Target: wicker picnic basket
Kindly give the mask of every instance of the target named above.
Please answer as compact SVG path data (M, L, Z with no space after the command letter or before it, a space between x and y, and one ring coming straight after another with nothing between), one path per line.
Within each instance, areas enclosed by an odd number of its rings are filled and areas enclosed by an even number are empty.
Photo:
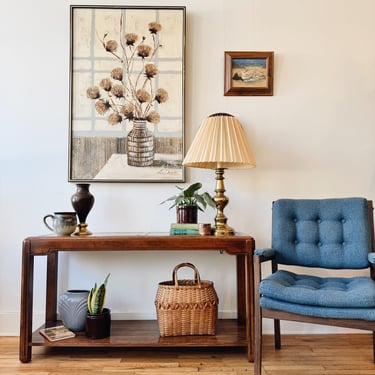
M155 303L160 336L209 335L215 335L216 331L216 324L218 312L218 298L212 281L201 280L200 275L196 267L190 263L181 263L174 268L172 275L173 280L160 282L158 286ZM194 271L194 280L178 280L177 275L177 271L182 267L191 267Z

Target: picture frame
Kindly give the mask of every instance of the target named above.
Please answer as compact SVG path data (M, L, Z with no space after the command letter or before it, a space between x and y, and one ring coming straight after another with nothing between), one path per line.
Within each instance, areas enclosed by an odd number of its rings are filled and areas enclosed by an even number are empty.
M225 60L224 75L224 96L273 96L274 52L272 51L263 52L225 51L224 60Z
M69 161L68 182L185 182L185 169L182 165L184 153L185 28L185 6L102 6L70 5L70 72Z

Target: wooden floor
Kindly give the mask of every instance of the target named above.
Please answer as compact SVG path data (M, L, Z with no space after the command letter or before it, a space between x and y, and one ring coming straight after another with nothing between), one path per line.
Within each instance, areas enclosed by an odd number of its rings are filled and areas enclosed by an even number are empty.
M245 353L243 349L232 350L224 349L220 350L176 349L143 350L115 349L110 350L90 349L77 349L33 347L33 361L24 365L18 361L18 337L0 337L0 375L17 374L47 375L60 374L80 375L91 374L160 375L193 374L212 375L248 375L253 373L252 363L247 362ZM370 334L349 334L347 335L283 335L282 350L274 350L271 336L265 336L263 353L264 357L263 366L263 375L375 375L375 366L372 362L372 351L371 344L372 338Z

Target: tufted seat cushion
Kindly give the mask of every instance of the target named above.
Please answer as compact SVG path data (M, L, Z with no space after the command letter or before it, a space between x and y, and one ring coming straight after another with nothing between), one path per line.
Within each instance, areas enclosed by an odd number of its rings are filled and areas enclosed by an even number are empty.
M317 316L329 318L355 318L360 319L375 320L375 282L369 277L337 278L323 278L307 275L300 275L284 270L279 270L262 281L260 285L261 301L261 306L267 308L282 310L306 315Z

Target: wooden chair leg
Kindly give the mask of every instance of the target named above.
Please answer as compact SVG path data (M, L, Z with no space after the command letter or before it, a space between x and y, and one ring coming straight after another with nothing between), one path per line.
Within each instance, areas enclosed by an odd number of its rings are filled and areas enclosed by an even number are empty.
M372 332L373 342L373 363L375 363L375 331Z
M274 341L275 349L281 349L281 342L280 325L280 320L276 319L274 319Z
M254 375L261 375L262 367L262 318L260 306L255 302L254 328Z

